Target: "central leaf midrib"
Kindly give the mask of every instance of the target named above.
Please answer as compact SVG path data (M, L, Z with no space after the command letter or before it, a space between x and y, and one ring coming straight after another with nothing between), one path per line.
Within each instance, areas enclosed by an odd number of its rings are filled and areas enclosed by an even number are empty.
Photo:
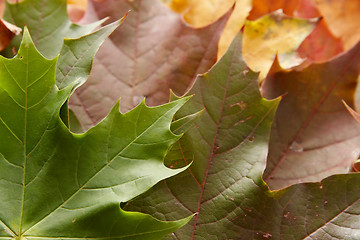
M21 211L19 229L19 235L22 235L22 224L24 208L25 196L26 178L26 174L27 154L27 113L28 107L27 109L28 103L27 99L28 97L28 90L29 70L29 64L28 60L29 50L28 48L25 48L26 54L26 59L27 59L25 63L26 64L26 68L25 87L25 105L24 109L25 113L24 120L24 139L23 143L24 149L23 153L24 155L24 159L23 178L23 183L22 196Z
M168 114L172 109L171 107L170 109L159 118L155 121L139 135L135 138L127 145L122 149L113 157L96 173L85 182L81 187L70 196L61 204L52 211L47 215L45 216L36 223L25 230L22 234L24 234L30 230L50 216L63 206L75 196L93 179L104 169L111 164L111 162L123 152L133 143L137 140L154 125ZM112 119L112 124L114 120L115 119Z

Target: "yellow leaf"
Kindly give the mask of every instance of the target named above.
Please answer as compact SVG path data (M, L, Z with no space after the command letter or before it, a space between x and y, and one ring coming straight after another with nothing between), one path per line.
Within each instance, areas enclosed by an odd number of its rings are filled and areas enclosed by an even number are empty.
M212 23L222 16L224 14L236 3L234 10L227 23L219 42L218 59L222 56L236 35L244 24L247 17L252 8L252 0L230 0L160 0L170 7L173 11L184 14L184 18L186 22L195 27L203 27Z
M252 0L237 0L236 3L234 10L227 23L224 30L219 42L218 59L223 55L231 43L234 38L238 33L244 24L247 17L252 8Z
M83 9L86 10L88 0L67 0L67 3L70 4L78 6L78 7Z
M173 11L184 14L184 18L186 22L195 27L203 27L208 25L214 22L228 11L234 4L236 0L173 0L169 2L168 0L161 0L168 4Z
M300 64L302 60L295 51L303 41L312 31L316 25L316 21L290 17L283 14L281 10L279 10L254 21L246 21L243 36L243 56L245 61L252 70L260 72L259 78L261 79L265 78L273 62L275 55L278 54L278 58L280 63L283 68L289 68Z
M338 37L340 37L344 45L345 50L347 50L354 46L360 39L360 0L316 0L317 7L323 16L328 25L331 32Z

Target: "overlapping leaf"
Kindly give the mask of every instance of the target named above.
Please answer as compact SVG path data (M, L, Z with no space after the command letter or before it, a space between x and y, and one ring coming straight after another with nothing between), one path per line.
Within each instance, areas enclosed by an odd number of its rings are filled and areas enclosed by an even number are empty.
M311 34L308 36L300 46L298 50L300 57L304 58L308 61L313 62L323 62L329 60L344 51L342 41L331 33L326 22L322 19Z
M320 62L330 59L343 51L343 45L340 39L333 34L329 29L328 24L322 19L319 24L317 24L314 30L303 42L299 40L295 45L295 41L292 48L288 48L288 52L294 51L299 53L300 57L309 62ZM255 0L253 3L253 8L250 13L248 19L255 20L278 9L282 9L286 15L301 18L309 19L313 18L314 19L322 16L319 11L314 1L315 0L293 0L289 1L267 0ZM282 43L280 38L280 46L284 44L286 45L286 41ZM280 33L282 28L280 25L279 29ZM276 46L271 48L276 50ZM283 63L282 67L287 67ZM300 48L297 48L301 42ZM260 60L263 57L259 56ZM338 21L342 21L339 18Z
M17 57L10 59L0 58L0 193L0 236L4 239L87 239L91 238L104 239L158 239L185 224L188 219L171 222L161 222L145 214L125 212L120 208L119 203L130 199L145 191L157 182L180 172L185 169L171 170L163 165L163 158L170 146L180 138L169 130L174 113L188 100L183 99L155 108L149 108L143 103L127 114L121 114L118 110L119 104L116 104L106 119L86 133L80 135L71 133L59 118L59 110L69 96L76 82L60 90L55 86L55 70L57 59L47 60L38 53L26 29Z
M170 0L168 4L173 11L185 14L184 15L184 19L193 26L197 27L206 26L212 23L223 15L234 3L235 5L234 9L225 27L220 39L219 43L218 58L220 58L225 52L231 43L234 38L243 26L252 6L252 0L225 0L206 1L192 0ZM169 1L163 0L165 2Z
M360 181L360 174L333 176L318 183L300 184L278 191L269 191L261 177L264 167L271 121L278 101L268 101L260 97L257 86L257 74L251 72L241 59L241 38L238 37L223 58L207 73L199 77L189 94L196 94L180 111L177 118L195 110L205 108L202 115L180 141L179 147L183 162L194 161L187 171L160 183L151 190L151 196L146 194L127 204L127 209L142 209L162 219L174 219L193 213L197 213L196 217L187 225L165 239L195 239L199 240L244 239L336 239L346 236L350 239L356 239L360 232L360 185L355 183Z
M10 24L3 20L0 20L0 51L4 50L10 43L14 36L20 34L21 30L21 29L11 24Z
M120 95L122 99L121 106L122 111L126 111L134 107L145 97L148 105L155 105L169 101L169 88L178 94L183 94L198 73L202 73L209 69L216 60L218 38L228 16L225 16L215 23L205 28L195 29L186 25L178 14L174 13L157 0L147 0L121 1L109 0L105 2L93 2L94 7L92 11L100 18L108 16L117 18L132 9L124 23L110 38L103 46L95 59L91 77L84 86L75 93L70 104L85 130L101 120L109 109Z
M298 50L300 57L305 58L309 62L322 62L330 59L334 57L344 51L343 46L341 39L337 37L329 30L329 26L324 19L321 19L319 23L315 28L313 32L308 36L300 46ZM295 12L294 15L298 17L305 18L314 18L322 16L315 4L314 0L302 0L299 4L298 8Z
M210 1L204 0L170 0L168 4L171 9L179 13L183 13L183 16L186 22L190 24L195 27L203 27L208 25L214 22L223 15L235 4L235 0L214 0ZM166 0L161 1L167 2Z
M53 58L58 55L63 43L64 38L78 38L89 33L101 23L97 22L84 26L73 24L69 19L66 8L67 4L67 0L24 0L18 3L12 3L6 2L6 6L4 14L4 19L13 24L20 27L24 27L26 25L33 37L35 45L44 56L48 58Z
M219 41L218 59L221 58L228 48L235 37L243 26L248 15L251 9L251 5L252 1L250 0L237 0L235 5L234 10L227 23Z
M77 82L77 86L83 84L89 76L93 61L94 56L100 46L109 35L111 33L118 27L125 17L113 23L103 27L96 31L88 35L86 35L76 39L65 39L58 59L56 71L56 83L58 88L61 89L66 87L75 82ZM68 103L65 103L61 111L61 115L64 122L72 131L80 133L84 131L74 113L68 109Z
M266 97L273 97L285 94L278 108L271 135L268 162L264 177L272 188L281 188L294 183L308 181L318 181L332 174L348 172L353 161L358 158L360 151L360 128L347 111L340 100L345 100L350 106L354 106L354 97L357 80L360 70L360 43L350 51L328 62L311 65L304 69L287 71L279 68L276 64L272 68L277 70L264 81L263 92Z
M57 86L61 89L75 82L76 81L82 83L86 81L90 74L91 69L93 61L93 58L101 45L105 40L123 21L125 17L123 18L108 25L107 25L92 33L75 39L65 39L62 47L60 51L59 57L56 70L56 82Z
M302 0L253 0L253 7L249 15L248 19L251 20L255 20L263 16L275 11L279 9L282 9L285 14L291 16L292 16L294 12L298 7L298 6L301 1Z
M360 22L360 1L356 0L342 0L338 1L324 0L315 0L317 6L322 15L329 26L330 30L338 37L342 39L344 46L345 50L352 48L360 39L359 20Z
M243 51L244 59L252 70L260 72L260 77L261 79L265 78L272 64L276 54L278 54L280 63L283 67L288 68L298 65L302 62L302 59L298 57L295 51L303 41L312 31L316 25L316 22L304 19L294 18L284 15L281 10L265 16L255 21L247 21L244 28L244 36Z
M94 56L100 46L108 36L123 21L125 17L94 32L87 34L90 30L101 23L94 23L87 26L79 26L71 23L67 15L66 8L66 1L62 0L47 0L45 5L41 5L41 11L38 11L40 1L37 1L35 5L32 0L26 0L20 3L13 2L12 4L8 3L7 15L11 16L14 11L15 17L11 21L19 23L25 22L33 35L42 36L50 32L52 33L44 38L47 40L37 42L37 45L46 56L50 56L59 54L56 71L56 84L61 89L76 81L80 86L88 78L92 65ZM61 112L64 114L63 119L67 124L74 123L68 126L76 132L83 132L83 129L79 123L76 128L74 124L78 122L72 111L68 112L67 103ZM46 26L43 26L43 15L46 15ZM20 16L16 13L19 9L23 12ZM63 39L64 35L66 37L76 37L74 38L67 38ZM11 55L14 50L9 48ZM30 20L28 16L34 16ZM72 121L66 120L68 118L72 119Z
M261 97L257 85L257 74L249 70L241 58L241 39L239 35L228 53L207 73L197 78L196 82L189 94L195 94L191 102L184 107L177 117L181 117L191 112L205 108L204 112L191 129L184 135L184 139L180 143L180 154L182 158L182 165L194 160L188 171L157 186L154 199L146 198L138 203L133 203L129 206L140 204L142 209L146 204L156 207L155 215L159 217L163 214L168 218L180 215L184 215L198 212L198 214L183 231L177 232L175 239L213 239L231 239L237 235L230 227L229 220L237 216L237 205L242 199L247 198L244 187L261 184L261 178L254 180L250 178L264 167L267 148L267 144L271 121L278 101L267 101Z

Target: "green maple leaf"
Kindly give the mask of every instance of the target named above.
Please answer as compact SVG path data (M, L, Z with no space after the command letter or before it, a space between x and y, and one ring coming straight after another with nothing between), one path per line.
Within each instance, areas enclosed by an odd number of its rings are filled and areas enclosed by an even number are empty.
M105 40L123 21L125 17L105 26L90 34L74 39L65 39L59 55L56 70L56 84L59 89L65 88L77 81L77 87L84 83L89 77L94 57L98 49ZM70 109L68 109L68 103L63 105L61 112L61 116L65 124L74 132L84 132L79 122L76 117Z
M11 23L20 27L27 26L33 38L34 43L38 50L47 58L53 58L58 55L63 43L63 38L78 38L91 32L104 21L100 21L83 26L72 23L69 18L66 10L67 4L67 0L25 0L18 3L10 3L6 1L6 6L4 14L4 19ZM18 44L14 43L15 47Z
M93 58L101 45L105 40L123 21L126 17L105 26L96 31L92 32L92 30L103 22L102 20L83 26L74 24L70 21L66 10L67 0L49 0L45 1L31 0L25 0L14 4L7 2L4 18L12 23L22 27L26 25L31 34L36 37L35 44L38 50L45 56L49 58L53 58L60 53L57 64L56 71L56 83L60 90L77 80L78 86L85 82L89 75L92 67ZM74 114L67 107L67 102L61 110L62 118L66 124L72 131L79 132L83 132L83 130ZM13 52L12 47L18 48L20 40L16 38L12 43L12 45L2 54L8 56L13 56Z
M190 219L184 219L172 222L162 222L142 213L126 212L120 208L119 203L125 202L142 193L159 181L183 171L184 169L173 170L165 167L162 160L169 148L180 136L174 135L170 130L170 124L174 114L187 100L186 98L154 108L149 108L143 103L126 114L120 114L118 102L107 117L99 124L84 134L72 134L59 117L59 110L71 93L76 82L60 90L55 83L55 70L57 59L48 60L41 56L35 47L26 28L17 57L10 59L0 57L0 200L0 239L7 239L83 239L87 238L108 239L158 239L185 224Z

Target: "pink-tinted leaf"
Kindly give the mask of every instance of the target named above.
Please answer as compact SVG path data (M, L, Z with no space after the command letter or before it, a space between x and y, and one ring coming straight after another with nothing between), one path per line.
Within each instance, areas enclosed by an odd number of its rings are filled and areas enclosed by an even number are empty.
M213 24L203 28L195 29L186 25L179 14L173 12L157 0L146 0L123 1L108 0L104 2L92 2L93 8L90 13L96 14L95 18L101 18L109 16L113 18L120 18L129 10L131 10L126 20L119 29L114 32L100 50L95 59L91 77L74 95L70 104L85 130L103 118L117 99L121 97L121 110L125 112L134 107L145 97L148 105L155 105L169 101L169 88L179 95L184 93L197 74L207 71L216 61L218 39L228 17L229 13ZM84 18L90 19L95 16L90 14Z
M357 79L360 69L360 43L350 51L328 62L311 65L302 70L283 71L275 62L273 68L275 73L269 75L264 84L263 89L265 96L271 98L281 95L285 95L277 111L271 134L270 145L267 167L263 177L271 188L278 189L295 183L309 181L318 181L333 174L348 172L353 161L358 158L360 151L360 126L352 117L344 106L341 100L345 100L350 106L354 106L354 96Z

